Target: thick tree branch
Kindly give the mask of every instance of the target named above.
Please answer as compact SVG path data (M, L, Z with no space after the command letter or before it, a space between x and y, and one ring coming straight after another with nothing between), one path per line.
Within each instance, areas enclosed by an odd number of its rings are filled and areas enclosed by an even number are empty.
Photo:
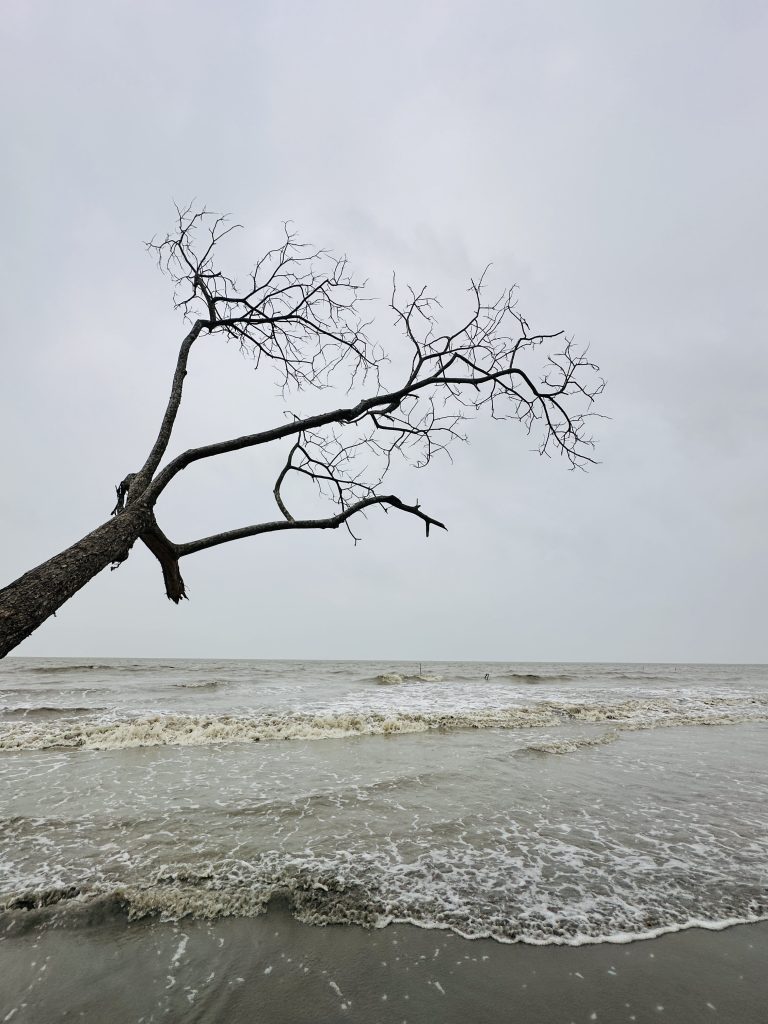
M143 492L155 473L167 449L182 397L184 380L186 376L189 353L193 344L206 324L204 320L196 320L180 347L167 406L156 440L142 468L133 476L126 497L127 502L132 501Z
M527 409L525 415L532 420L535 415L533 409L534 405L540 408L539 416L545 420L551 432L554 425L548 410L548 404L563 412L557 400L558 392L540 391L524 371L516 367L494 372L460 376L449 376L437 371L424 379L410 382L398 390L372 396L351 407L343 407L324 413L292 421L277 427L187 450L171 461L157 476L147 491L147 499L153 504L165 488L178 473L197 461L269 443L309 430L335 424L351 424L359 421L366 415L383 412L389 414L398 410L405 399L431 387L459 388L464 387L478 389L485 384L499 384L514 377L520 378L529 388L529 396L518 395L513 388L503 388ZM594 461L587 453L580 453L578 459L588 462ZM562 443L560 447L567 453L570 449ZM572 425L569 421L568 432L572 432ZM380 423L374 420L375 426L382 427ZM478 401L475 407L486 403Z
M340 408L329 412L295 420L277 427L187 450L179 455L164 467L156 477L147 491L147 500L154 503L165 488L177 474L196 461L280 440L309 429L325 426L334 423L352 423L364 413L380 404L385 406L391 404L393 396L385 395L375 397L350 408Z
M162 570L167 597L176 604L187 597L185 585L180 572L178 561L180 557L177 546L172 543L162 531L153 517L150 527L141 534L140 538L146 546L158 560Z
M341 526L355 514L375 505L389 506L417 517L424 521L427 537L431 525L447 530L443 523L429 516L421 510L419 505L407 505L394 495L377 495L360 500L334 516L318 519L294 520L283 520L258 524L217 534L191 542L175 545L176 555L180 558L219 545L262 534L290 530L335 529Z

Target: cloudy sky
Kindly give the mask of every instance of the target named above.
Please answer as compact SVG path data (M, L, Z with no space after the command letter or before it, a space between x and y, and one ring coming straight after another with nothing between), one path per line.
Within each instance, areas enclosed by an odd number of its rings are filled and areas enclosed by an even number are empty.
M601 464L585 474L536 456L519 428L479 420L449 462L397 476L398 490L450 526L429 539L411 518L371 514L356 548L344 532L258 538L198 554L182 563L191 599L176 608L165 598L157 565L140 544L120 570L98 577L17 650L19 654L533 660L768 661L766 230L768 163L768 7L756 0L567 0L327 2L154 2L5 0L2 31L2 315L0 584L9 581L95 527L110 512L114 484L143 461L161 415L183 324L172 308L170 288L144 251L143 241L171 226L173 202L196 198L247 226L236 246L256 257L278 238L282 220L292 219L305 238L347 253L376 296L385 296L392 272L439 293L449 311L460 310L468 278L492 260L497 282L518 283L521 311L541 330L563 329L590 347L608 382L597 429ZM174 450L274 425L285 412L272 384L225 345L209 341L196 349ZM189 469L157 509L161 525L178 542L270 517L275 456L245 452ZM392 333L385 315L379 335L388 344Z

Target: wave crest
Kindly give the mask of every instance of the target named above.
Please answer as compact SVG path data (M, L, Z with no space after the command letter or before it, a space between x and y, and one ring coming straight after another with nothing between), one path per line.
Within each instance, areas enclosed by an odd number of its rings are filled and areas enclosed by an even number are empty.
M33 718L63 718L107 711L105 707L55 705L29 705L7 706L0 708L0 713L5 719L16 718L28 719Z
M442 682L444 677L436 673L425 673L405 674L397 672L385 672L377 675L373 680L380 685L397 685L406 682Z
M684 701L671 698L636 699L607 703L580 704L552 701L493 708L450 711L418 711L414 710L299 712L245 715L185 714L157 714L121 719L104 719L60 722L50 721L0 723L0 750L43 750L53 748L103 750L162 745L198 746L291 739L308 740L365 736L385 736L443 730L478 729L523 729L571 724L612 722L617 728L629 730L690 725L719 725L768 720L768 698L715 697Z
M524 728L557 724L558 719L551 711L533 707L452 713L408 712L332 712L317 714L298 712L246 716L224 715L159 714L114 721L94 721L62 725L33 723L0 729L0 750L39 750L51 748L74 748L94 750L118 749L143 746L172 745L192 746L270 740L340 738L359 736L378 736L469 728Z
M562 754L574 752L580 750L609 744L618 740L620 736L619 730L613 730L597 736L578 736L559 739L545 739L526 745L525 750L536 753L553 754Z
M23 929L25 923L34 924L42 915L52 916L57 924L97 921L106 914L122 914L132 921L152 916L168 921L260 916L276 905L286 908L297 920L311 925L350 924L381 928L391 923L409 923L426 929L446 929L468 938L491 938L504 943L575 945L604 942L621 943L694 927L717 929L768 918L768 903L763 892L745 890L739 899L723 895L716 885L703 902L671 885L663 885L653 898L638 891L631 903L618 891L595 896L588 885L558 909L541 902L542 892L521 900L514 886L505 895L505 906L492 909L482 890L444 889L445 864L430 859L393 870L373 859L357 860L340 856L332 860L267 853L253 862L230 860L162 867L144 882L93 887L59 886L13 894L0 903L0 921L10 918Z

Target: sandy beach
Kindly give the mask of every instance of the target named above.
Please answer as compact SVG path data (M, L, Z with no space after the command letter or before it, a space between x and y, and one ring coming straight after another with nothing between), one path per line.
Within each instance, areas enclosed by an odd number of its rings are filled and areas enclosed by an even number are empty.
M468 941L450 933L399 925L381 929L338 926L319 928L300 924L279 907L259 918L164 924L147 919L128 924L107 914L98 922L91 911L63 928L40 929L27 917L25 934L11 938L14 928L0 942L1 1020L38 1024L68 1020L122 1024L156 1021L303 1024L342 1022L411 1024L520 1021L529 1024L580 1024L592 1021L691 1024L763 1024L768 1000L768 923L732 927L718 932L697 929L628 944L602 944L577 947L506 945L489 940Z

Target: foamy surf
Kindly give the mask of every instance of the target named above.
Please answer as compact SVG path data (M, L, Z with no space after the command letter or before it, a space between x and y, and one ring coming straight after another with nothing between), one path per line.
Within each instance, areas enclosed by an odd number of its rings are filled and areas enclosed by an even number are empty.
M570 901L556 908L546 905L546 895L519 904L513 885L506 897L497 890L502 906L491 914L482 890L442 885L442 871L427 864L390 865L377 858L357 862L343 855L333 860L266 854L255 862L228 860L200 865L184 864L160 868L145 882L91 886L49 886L6 895L0 902L0 921L18 919L19 913L42 912L60 919L111 912L133 921L149 917L178 922L186 918L214 921L224 917L252 918L263 915L276 903L285 908L300 922L314 926L347 925L377 928L404 922L425 929L448 930L468 939L490 938L502 943L573 946L606 942L620 944L696 927L714 930L768 919L768 897L747 897L740 901L714 898L696 914L688 901L671 891L666 898L647 903L647 893L638 907L628 900L629 892L604 900L591 895L588 880Z
M111 918L117 935L127 918L210 919L257 917L278 904L304 923L384 926L398 921L501 942L572 945L625 942L692 927L719 928L764 917L768 793L764 771L768 676L762 668L671 667L439 664L415 675L412 663L187 663L106 664L83 675L0 666L6 719L0 721L0 905L11 936L77 918L79 927Z
M417 682L429 682L434 683L443 681L443 677L436 673L424 673L406 674L393 671L381 673L375 677L375 681L380 685L399 685L404 683Z
M508 710L470 711L462 713L392 712L341 712L321 714L293 713L248 716L159 714L118 721L101 721L70 723L65 726L35 724L0 727L0 750L36 750L68 748L91 750L105 750L144 746L171 745L192 746L282 740L314 740L369 736L383 736L439 730L490 728L525 728L557 724L557 718L552 712L535 708L518 708Z
M457 710L452 712L405 710L367 711L331 710L321 713L294 712L248 715L158 714L118 719L60 722L18 722L0 724L0 751L60 749L106 750L163 745L195 746L282 740L314 740L470 729L525 729L577 723L612 723L619 729L641 729L695 725L721 725L768 720L768 699L737 697L704 697L696 701L667 698L636 699L605 703L575 703L548 701L494 708Z

